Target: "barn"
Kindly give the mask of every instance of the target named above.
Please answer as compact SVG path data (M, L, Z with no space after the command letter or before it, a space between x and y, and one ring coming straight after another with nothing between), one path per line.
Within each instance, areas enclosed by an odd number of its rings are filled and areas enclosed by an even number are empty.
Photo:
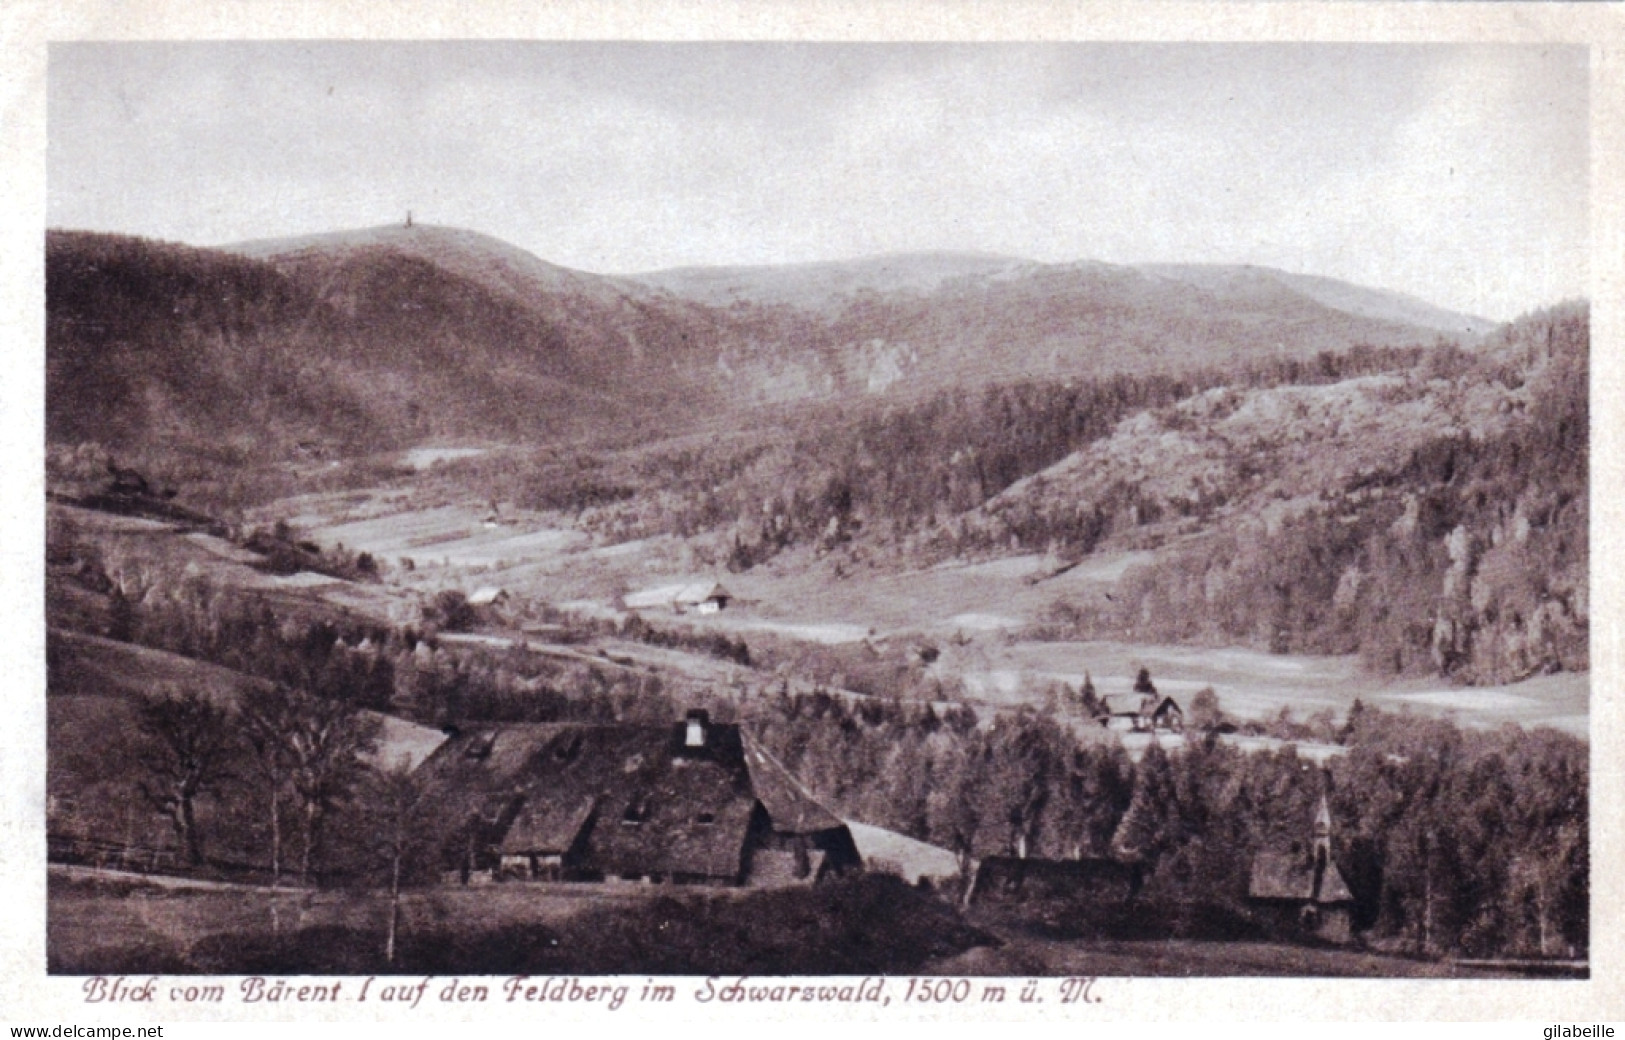
M1089 857L1073 859L1050 859L1007 856L989 856L980 861L966 899L967 903L1025 902L1035 900L1058 900L1102 904L1125 903L1134 898L1142 884L1140 863L1101 857Z
M737 725L713 723L702 710L673 725L531 724L487 726L454 735L421 765L444 876L463 881L491 879L739 885L798 885L862 866L851 831Z

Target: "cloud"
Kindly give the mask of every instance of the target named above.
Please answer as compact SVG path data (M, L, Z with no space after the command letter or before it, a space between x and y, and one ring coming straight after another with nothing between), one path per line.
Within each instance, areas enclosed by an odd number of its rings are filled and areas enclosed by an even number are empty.
M684 264L806 261L920 248L1002 252L1045 260L1176 260L1267 264L1410 291L1439 303L1503 318L1584 287L1586 97L1583 49L1368 45L291 44L79 44L53 49L50 85L50 222L208 243L386 222L413 207L421 220L486 230L563 265L618 272Z
M1501 318L1584 291L1588 220L1584 51L1496 48L1462 52L1433 69L1418 105L1393 127L1390 143L1374 161L1351 164L1295 201L1280 223L1281 239L1272 250L1281 258L1315 257L1328 274L1419 293L1441 304Z

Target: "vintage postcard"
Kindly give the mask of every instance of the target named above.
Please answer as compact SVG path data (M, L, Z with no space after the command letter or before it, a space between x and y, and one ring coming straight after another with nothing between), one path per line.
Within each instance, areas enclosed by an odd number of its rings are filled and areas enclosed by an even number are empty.
M1062 1026L1196 1016L1602 1020L1625 1012L1610 966L1617 944L1611 671L1609 549L1617 362L1591 345L1617 335L1618 7L1241 6L1053 7L785 8L770 18L661 6L528 17L492 9L429 29L380 8L307 25L239 11L206 25L153 6L121 24L86 6L17 40L11 111L36 193L7 243L15 386L5 391L17 520L8 559L7 873L18 945L4 957L7 1023L116 1013L128 1025L220 1019L409 1022L627 1017L1034 1020Z

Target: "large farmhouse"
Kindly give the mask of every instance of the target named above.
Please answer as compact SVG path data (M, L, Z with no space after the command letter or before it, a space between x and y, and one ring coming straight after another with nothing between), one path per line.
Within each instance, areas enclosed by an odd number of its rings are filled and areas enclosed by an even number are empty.
M452 736L422 766L446 876L467 881L494 877L579 881L775 885L813 882L823 876L862 866L852 835L844 823L816 800L770 755L736 725L714 723L699 710L673 726L546 724L485 726Z

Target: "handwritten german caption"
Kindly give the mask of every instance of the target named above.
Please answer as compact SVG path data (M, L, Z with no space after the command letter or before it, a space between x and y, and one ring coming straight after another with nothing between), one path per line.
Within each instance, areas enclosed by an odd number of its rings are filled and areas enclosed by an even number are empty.
M630 1004L750 1005L755 1004L840 1004L879 1007L938 1005L1054 1004L1082 1007L1103 1003L1095 977L1075 977L1016 980L931 977L878 977L799 980L717 976L696 980L668 981L650 978L640 983L589 977L520 975L503 978L424 977L413 979L377 976L325 979L250 976L234 981L168 980L160 976L92 976L81 984L85 1004L177 1005L220 1004L283 1006L306 1004L364 1004L414 1009L435 1005L506 1004L598 1005L612 1012Z

